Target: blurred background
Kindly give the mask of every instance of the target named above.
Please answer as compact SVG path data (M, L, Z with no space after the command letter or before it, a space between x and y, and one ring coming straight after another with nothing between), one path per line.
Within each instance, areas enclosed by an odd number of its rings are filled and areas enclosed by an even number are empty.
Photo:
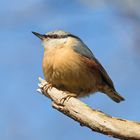
M83 101L93 108L101 110L104 112L113 116L131 120L140 121L140 113L139 109L140 105L139 101L140 97L139 91L140 91L140 0L73 0L69 1L63 0L26 0L22 1L16 0L10 1L6 0L0 2L0 80L1 87L0 92L0 140L26 140L30 139L39 140L54 140L58 139L65 140L69 140L73 139L78 140L89 140L98 139L107 140L114 139L97 133L93 132L87 128L81 126L76 122L65 116L51 107L51 101L40 94L36 92L39 76L43 77L42 68L43 47L41 45L41 41L32 34L31 31L42 33L58 29L62 29L78 36L85 42L105 68L114 82L117 90L121 95L125 97L126 101L119 104L117 104L111 100L106 96L102 94L96 94L80 100Z

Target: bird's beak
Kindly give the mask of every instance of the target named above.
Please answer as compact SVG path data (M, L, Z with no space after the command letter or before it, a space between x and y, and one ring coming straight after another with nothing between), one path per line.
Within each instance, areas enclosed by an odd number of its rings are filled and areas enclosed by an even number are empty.
M40 34L36 32L32 32L33 34L42 40L45 38L45 35Z

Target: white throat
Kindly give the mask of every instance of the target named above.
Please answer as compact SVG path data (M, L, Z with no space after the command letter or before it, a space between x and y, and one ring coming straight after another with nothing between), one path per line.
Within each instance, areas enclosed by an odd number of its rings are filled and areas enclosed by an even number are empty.
M44 48L47 48L52 47L50 48L55 47L56 47L62 44L65 44L67 40L67 38L57 38L59 39L54 39L44 40L43 43Z

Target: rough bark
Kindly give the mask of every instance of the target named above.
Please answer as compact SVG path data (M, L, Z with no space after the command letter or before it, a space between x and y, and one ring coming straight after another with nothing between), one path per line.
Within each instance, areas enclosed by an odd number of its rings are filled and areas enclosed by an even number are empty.
M115 118L104 113L100 111L92 109L85 104L79 100L73 97L64 99L67 95L67 94L53 87L48 89L46 93L46 91L47 83L44 79L39 78L40 83L37 85L39 86L38 91L42 93L46 96L50 98L53 102L53 107L64 114L68 116L76 121L80 123L81 126L85 126L91 129L92 130L106 135L125 140L140 140L140 123L123 119L117 118Z

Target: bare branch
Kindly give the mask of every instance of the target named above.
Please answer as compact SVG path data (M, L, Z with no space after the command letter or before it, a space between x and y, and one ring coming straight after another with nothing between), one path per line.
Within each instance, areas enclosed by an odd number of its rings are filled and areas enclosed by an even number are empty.
M79 100L75 98L71 97L70 99L66 100L62 103L62 101L66 96L67 94L62 91L57 90L56 88L52 88L48 90L48 92L47 94L44 88L47 84L48 83L44 80L40 78L39 77L40 84L39 82L39 87L38 91L42 93L46 96L50 98L53 102L53 107L64 114L68 116L76 121L80 123L81 126L86 126L92 130L106 135L125 140L140 140L140 123L122 119L112 117L100 111L99 111L92 109L85 104Z

